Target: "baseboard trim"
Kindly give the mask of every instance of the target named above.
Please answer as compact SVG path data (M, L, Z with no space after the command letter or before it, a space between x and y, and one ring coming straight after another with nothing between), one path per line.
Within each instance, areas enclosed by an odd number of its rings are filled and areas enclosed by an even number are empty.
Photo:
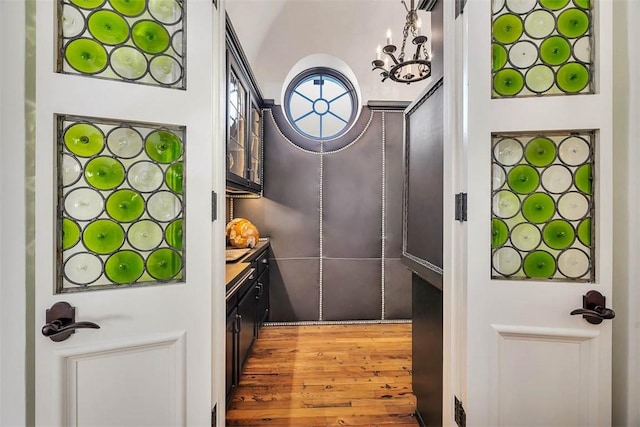
M340 325L369 324L409 324L413 322L409 319L400 319L396 320L363 320L341 321L303 321L281 322L265 322L263 326L305 326L328 325Z

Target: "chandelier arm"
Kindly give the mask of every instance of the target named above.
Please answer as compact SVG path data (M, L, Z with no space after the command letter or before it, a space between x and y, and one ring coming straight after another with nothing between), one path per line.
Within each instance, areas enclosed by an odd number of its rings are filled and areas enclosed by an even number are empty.
M387 52L386 54L389 56L396 65L400 64L400 62L404 62L403 61L401 57L399 62L398 60L393 53Z
M414 60L419 60L420 58L420 54L422 45L417 45L415 53L413 57ZM427 60L428 60L428 58L424 58Z

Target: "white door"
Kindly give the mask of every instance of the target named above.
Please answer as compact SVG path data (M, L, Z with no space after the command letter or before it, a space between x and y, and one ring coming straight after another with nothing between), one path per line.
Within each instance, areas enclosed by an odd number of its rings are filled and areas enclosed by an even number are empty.
M211 206L212 181L214 124L219 104L213 102L214 80L220 76L213 62L222 44L214 39L213 21L221 16L210 1L74 1L64 2L38 1L31 31L35 30L35 102L36 162L35 203L36 267L35 313L36 425L75 426L202 426L211 424L212 384L212 302L223 301L212 294L212 279L222 268L222 257L212 258L212 236L221 242L220 226L212 225ZM75 322L94 322L100 329L79 329L65 340L55 341L41 334L41 328L55 319L45 317L46 309L65 301L75 308ZM119 75L147 84L123 82ZM58 30L64 37L61 45L56 44ZM46 328L51 335L59 325L50 325ZM54 72L61 62L66 73ZM58 12L62 11L63 21L57 26ZM55 52L59 47L64 53L60 59ZM216 23L215 38L219 37L219 27Z
M611 348L613 320L592 325L580 315L571 315L572 310L583 308L583 296L593 289L604 296L610 309L612 298L612 38L612 1L591 1L592 10L588 12L589 1L469 0L461 18L465 23L465 143L468 155L467 172L468 202L466 292L466 388L463 398L469 426L606 426L611 424ZM595 94L581 93L582 79L592 72ZM511 96L522 87L514 70L521 75L530 97ZM505 95L492 98L492 89ZM499 45L493 53L492 40ZM539 75L531 71L538 64Z

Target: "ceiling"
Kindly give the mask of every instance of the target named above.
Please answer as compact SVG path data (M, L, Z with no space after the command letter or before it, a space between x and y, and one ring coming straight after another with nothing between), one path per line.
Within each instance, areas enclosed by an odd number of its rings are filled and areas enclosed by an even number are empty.
M397 83L390 80L382 82L379 72L371 70L371 62L374 58L377 44L384 45L386 28L391 28L395 45L400 43L406 12L400 0L227 0L227 11L265 99L273 99L280 105L283 84L291 68L300 60L309 55L321 53L335 56L345 62L353 71L361 90L363 104L371 100L386 100L413 101L428 84L429 79L409 85ZM429 13L419 10L425 34L429 35Z

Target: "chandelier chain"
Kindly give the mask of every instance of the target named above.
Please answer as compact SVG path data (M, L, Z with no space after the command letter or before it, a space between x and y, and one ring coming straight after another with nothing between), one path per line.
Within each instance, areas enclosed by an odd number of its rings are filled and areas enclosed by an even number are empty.
M407 17L407 21L404 27L403 36L403 40L400 52L399 59L400 62L404 62L405 52L406 43L409 33L409 29L412 25L411 24L411 20L410 16L412 12L409 12L408 16Z

